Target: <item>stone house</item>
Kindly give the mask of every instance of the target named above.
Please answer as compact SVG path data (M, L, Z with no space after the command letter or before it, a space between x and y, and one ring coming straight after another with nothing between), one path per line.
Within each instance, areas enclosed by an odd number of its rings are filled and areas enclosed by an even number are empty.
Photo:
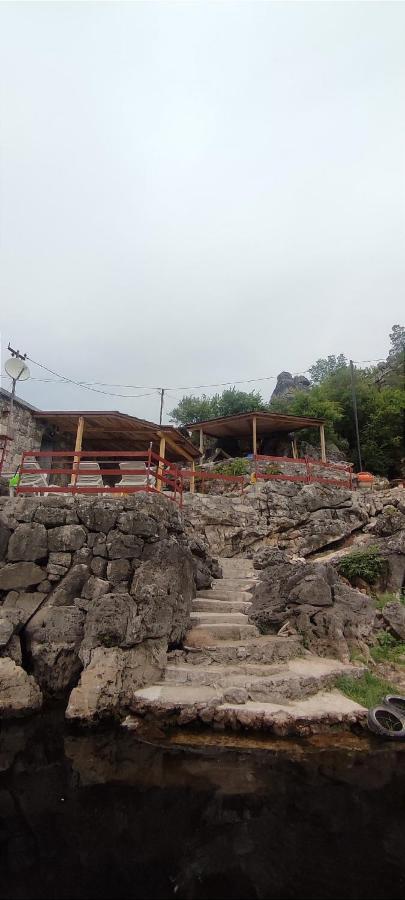
M2 470L3 476L9 476L15 472L21 460L23 450L41 450L46 426L31 415L38 410L27 402L15 397L13 412L13 438L5 452ZM3 434L7 425L10 409L11 393L0 387L0 429Z

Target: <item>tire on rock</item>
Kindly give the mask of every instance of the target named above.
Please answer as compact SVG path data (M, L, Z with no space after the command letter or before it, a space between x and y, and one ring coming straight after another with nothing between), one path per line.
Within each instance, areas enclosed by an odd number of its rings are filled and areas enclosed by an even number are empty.
M381 705L373 708L368 711L368 726L374 733L392 740L398 740L405 739L405 717L396 711L392 706L389 709L388 706Z
M405 718L405 696L397 695L393 694L389 694L384 697L382 701L384 705L393 710Z

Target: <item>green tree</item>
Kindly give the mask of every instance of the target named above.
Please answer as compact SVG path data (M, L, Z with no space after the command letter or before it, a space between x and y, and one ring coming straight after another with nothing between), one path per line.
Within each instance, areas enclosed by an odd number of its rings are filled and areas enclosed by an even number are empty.
M334 374L337 370L347 367L347 362L346 357L342 354L337 355L339 356L330 355L326 358L321 358L317 360L315 364L308 369L310 375L311 381L317 384L323 381L332 374Z
M191 395L183 397L177 406L170 412L171 420L178 425L183 425L218 417L240 413L267 409L260 392L252 391L248 393L237 390L233 387L211 397L204 395L198 397Z

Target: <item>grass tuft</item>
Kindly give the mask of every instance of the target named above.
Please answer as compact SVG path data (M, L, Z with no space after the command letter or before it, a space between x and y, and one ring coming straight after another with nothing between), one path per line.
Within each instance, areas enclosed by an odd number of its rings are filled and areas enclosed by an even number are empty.
M365 672L360 678L355 678L345 675L339 676L336 682L336 687L343 693L351 699L366 708L370 708L376 705L381 701L385 694L396 692L396 688L389 682L374 675L369 672Z

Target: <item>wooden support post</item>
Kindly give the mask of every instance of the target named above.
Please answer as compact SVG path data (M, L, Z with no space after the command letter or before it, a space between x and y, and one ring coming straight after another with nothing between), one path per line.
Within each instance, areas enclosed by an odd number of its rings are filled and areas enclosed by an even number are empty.
M192 468L193 474L190 479L190 493L194 494L195 492L195 463L193 459L192 464Z
M254 416L252 422L253 445L253 453L255 457L257 453L257 423L256 416Z
M199 443L200 455L203 456L204 454L204 436L203 431L201 428L199 431L199 436L200 438Z
M298 450L297 441L295 437L292 442L293 457L294 459L298 459Z
M157 474L156 485L157 490L159 493L162 489L162 485L163 463L159 462ZM166 442L165 437L161 437L160 441L159 452L159 456L164 459L165 456L165 450Z
M84 416L79 416L76 435L75 447L74 450L79 453L82 449L83 434L84 428ZM77 479L77 473L76 469L79 463L79 457L75 456L73 462L73 470L70 482L70 486L75 486Z
M320 434L321 456L321 460L326 463L326 450L325 433L325 429L324 424L320 425Z

